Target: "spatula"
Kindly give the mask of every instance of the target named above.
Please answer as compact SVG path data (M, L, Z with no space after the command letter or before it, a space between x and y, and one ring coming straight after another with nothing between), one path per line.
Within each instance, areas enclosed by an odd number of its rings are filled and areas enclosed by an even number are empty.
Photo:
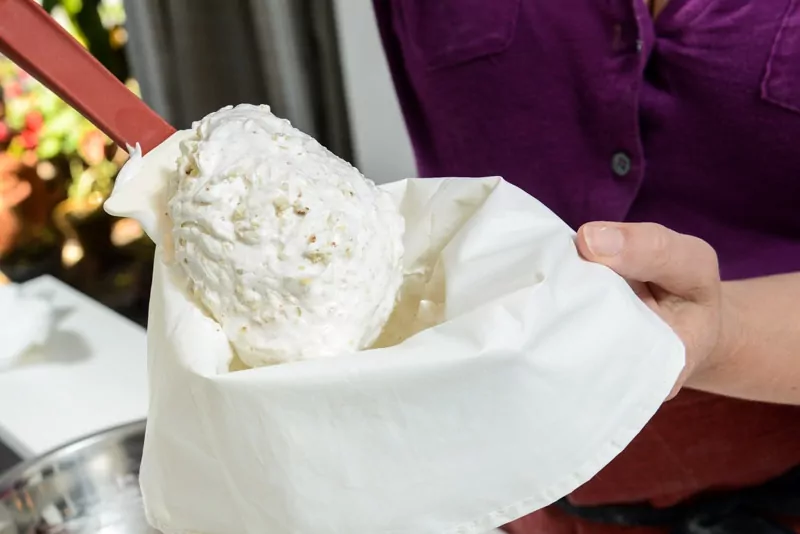
M121 147L140 145L143 153L147 153L168 138L175 130L106 69L42 8L32 0L0 0L0 52L72 106Z

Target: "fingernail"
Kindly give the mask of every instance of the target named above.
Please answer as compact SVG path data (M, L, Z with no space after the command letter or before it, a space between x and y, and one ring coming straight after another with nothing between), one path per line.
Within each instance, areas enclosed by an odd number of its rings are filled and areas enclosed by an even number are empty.
M586 226L584 232L584 236L588 247L592 254L601 257L610 257L615 256L620 253L624 245L624 237L621 231L617 228L606 226Z

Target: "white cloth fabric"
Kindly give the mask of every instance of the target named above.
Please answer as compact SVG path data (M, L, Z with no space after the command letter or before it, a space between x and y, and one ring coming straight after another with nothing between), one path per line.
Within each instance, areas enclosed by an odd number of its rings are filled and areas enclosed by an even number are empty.
M573 231L536 199L499 178L479 179L412 179L383 186L394 194L406 220L406 286L387 339L409 336L397 345L324 359L227 373L230 348L219 327L185 296L169 268L156 259L148 332L150 407L141 479L148 520L166 534L480 534L552 503L584 483L614 458L646 424L668 394L684 363L684 348L672 330L636 298L624 280L606 268L581 260L575 248Z
M22 355L32 348L44 344L50 335L53 325L53 310L51 304L45 298L24 295L18 284L10 283L0 286L0 371L16 364Z

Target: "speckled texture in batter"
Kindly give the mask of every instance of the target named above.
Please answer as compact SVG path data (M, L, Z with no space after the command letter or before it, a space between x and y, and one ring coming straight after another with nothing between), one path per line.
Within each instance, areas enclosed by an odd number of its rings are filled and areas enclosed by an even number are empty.
M182 143L178 169L168 186L168 208L175 265L188 278L188 289L197 301L222 327L240 359L250 367L331 356L366 348L376 339L394 307L402 279L402 266L404 222L391 198L348 163L333 155L315 140L271 113L268 106L238 105L212 113L194 125L194 135Z

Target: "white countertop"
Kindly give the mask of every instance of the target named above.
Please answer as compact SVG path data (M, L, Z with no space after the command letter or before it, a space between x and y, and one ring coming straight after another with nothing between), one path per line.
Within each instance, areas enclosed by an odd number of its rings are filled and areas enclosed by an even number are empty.
M76 439L106 428L144 418L147 410L146 351L146 334L143 328L50 276L43 276L21 285L24 294L44 296L51 300L56 316L54 331L45 345L28 353L10 369L0 370L0 439L25 459L36 456Z

